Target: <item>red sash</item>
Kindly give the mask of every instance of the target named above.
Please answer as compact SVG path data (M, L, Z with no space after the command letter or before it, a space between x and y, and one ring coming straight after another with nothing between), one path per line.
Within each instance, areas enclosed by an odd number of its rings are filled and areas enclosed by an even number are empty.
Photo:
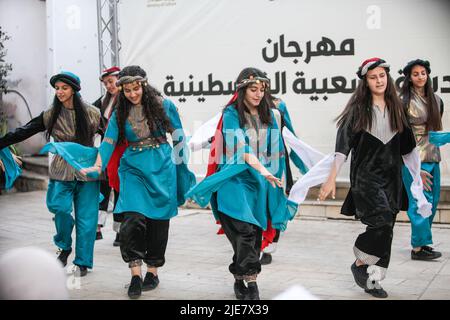
M218 165L221 159L221 157L223 153L223 137L222 133L223 123L223 114L220 119L213 138L212 138L209 157L207 170L206 177L207 177L215 173L217 170Z
M128 146L128 141L126 140L125 139L123 143L117 144L114 150L109 162L107 166L107 173L109 181L109 186L113 188L115 191L119 192L120 190L120 181L118 175L118 170L120 162L120 160L123 154Z
M276 233L276 229L273 228L270 220L269 221L268 219L267 228L264 232L263 230L262 236L261 251L265 248L270 244L272 243L275 237Z

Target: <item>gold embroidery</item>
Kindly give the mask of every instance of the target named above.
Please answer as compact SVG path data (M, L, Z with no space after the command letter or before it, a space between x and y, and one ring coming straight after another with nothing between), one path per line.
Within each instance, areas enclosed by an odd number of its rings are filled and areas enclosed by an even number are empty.
M111 138L107 137L105 137L103 141L109 144L114 145L115 145L116 142Z
M408 116L410 124L416 139L416 144L419 149L420 157L422 162L441 162L441 157L439 148L429 142L429 136L426 131L427 112L426 105L426 100L414 92L412 94L410 103L408 107Z
M139 139L144 139L150 136L151 134L147 123L147 119L145 117L142 106L133 106L130 110L130 112L127 120L129 121L134 132Z

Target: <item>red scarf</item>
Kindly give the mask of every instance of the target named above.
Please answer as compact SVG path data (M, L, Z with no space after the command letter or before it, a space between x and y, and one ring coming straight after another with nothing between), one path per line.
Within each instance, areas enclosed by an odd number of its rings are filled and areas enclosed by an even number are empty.
M223 114L220 119L213 138L212 138L210 150L207 170L206 177L207 177L215 173L217 170L218 165L220 160L223 153L223 137L222 133L223 123Z
M128 142L125 138L124 141L116 145L106 169L107 173L109 186L117 192L121 191L120 190L120 180L118 176L118 169L120 164L120 160L123 154L128 146ZM108 124L111 116L115 108L114 107L118 96L117 94L114 98L113 106L110 111L108 117Z
M207 170L206 177L207 177L213 174L217 171L218 164L220 163L223 152L223 136L222 132L223 126L223 114L220 119L214 135L212 138L209 157ZM236 92L227 104L227 106L232 104L236 101L238 94Z
M117 144L114 150L109 162L107 166L107 173L109 181L109 186L113 188L115 191L119 192L120 190L120 181L118 175L118 169L120 164L120 160L123 154L128 146L128 141L126 140L125 139L123 143Z

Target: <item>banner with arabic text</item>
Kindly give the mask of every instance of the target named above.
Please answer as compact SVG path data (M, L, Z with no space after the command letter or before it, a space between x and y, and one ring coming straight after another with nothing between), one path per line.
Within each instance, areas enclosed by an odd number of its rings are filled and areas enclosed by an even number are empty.
M443 99L448 111L450 107L450 2L445 0L419 1L344 0L340 1L319 0L121 0L119 6L121 53L121 65L140 64L148 73L150 82L177 105L188 134L219 112L234 92L234 82L242 68L253 66L265 71L270 79L272 93L286 102L297 134L304 141L325 154L334 150L336 128L333 120L342 111L358 82L356 71L363 60L373 57L383 57L391 66L391 74L398 86L403 82L403 75L399 71L410 59L421 58L430 60L434 90ZM443 146L441 167L444 184L450 184L450 149ZM205 168L196 157L206 157L194 154L193 167L197 174L203 175ZM450 129L450 111L444 112L444 129ZM344 170L340 178L348 178L348 171Z

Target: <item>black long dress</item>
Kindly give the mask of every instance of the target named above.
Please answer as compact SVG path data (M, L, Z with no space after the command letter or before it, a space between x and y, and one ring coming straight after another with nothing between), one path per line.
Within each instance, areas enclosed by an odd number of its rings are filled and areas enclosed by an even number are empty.
M348 121L339 127L337 135L335 151L347 156L352 150L350 174L350 189L341 210L341 214L354 216L367 226L367 230L356 239L355 246L355 254L358 258L365 257L367 264L375 264L387 269L390 258L390 251L392 239L392 231L398 211L407 209L407 202L402 181L402 169L403 161L402 156L412 152L416 145L412 130L407 126L401 133L397 132L385 143L368 131L364 130L357 132L352 131L352 121Z

